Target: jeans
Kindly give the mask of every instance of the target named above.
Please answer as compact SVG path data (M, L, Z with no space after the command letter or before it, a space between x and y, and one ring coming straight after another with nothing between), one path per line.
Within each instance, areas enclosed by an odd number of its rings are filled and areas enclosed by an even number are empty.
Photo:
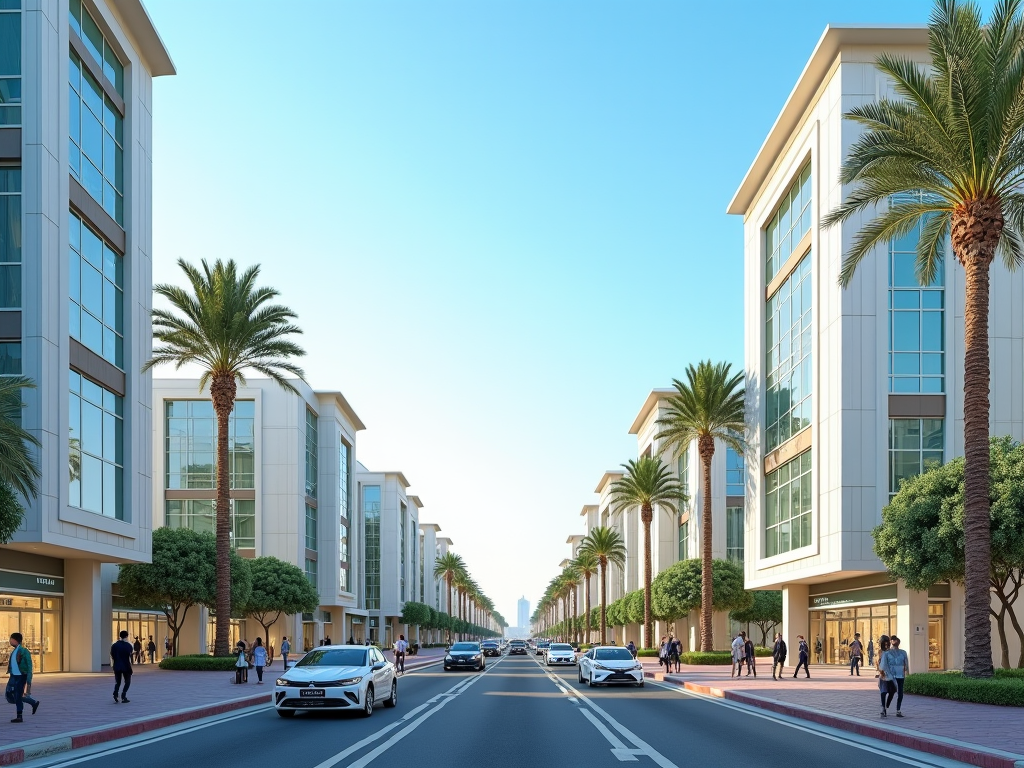
M154 662L155 664L155 651L150 651L148 652L149 658L149 663L153 664Z
M34 706L38 704L37 700L29 695L25 695L25 688L27 684L27 676L23 675L11 675L9 678L7 688L13 691L14 696L17 716L21 718L23 711L24 704L26 701L29 705Z
M285 670L287 671L288 665L288 652L282 652L283 665Z
M795 679L801 667L804 668L806 677L810 678L809 677L808 659L806 655L801 654L793 676Z
M850 674L852 675L856 669L857 676L860 676L860 667L862 663L862 657L858 655L852 655L850 663Z
M776 675L776 667L778 671L777 673L779 678L782 678L785 661L784 660L778 661L773 659L773 677L777 676Z
M114 698L118 698L120 688L120 697L126 697L131 684L132 675L131 671L124 672L120 671L114 671L115 681L115 685L113 693ZM121 689L122 681L123 679L123 689Z
M404 672L405 654L404 652L396 652L395 657L395 663L396 667L399 672Z
M257 673L258 681L262 683L263 677L263 669L265 669L261 666L255 666L255 669Z
M896 698L896 708L898 713L900 711L904 695L904 677L891 678L891 682L895 683L896 691L889 690L887 701L885 703L886 710L891 705L894 695Z

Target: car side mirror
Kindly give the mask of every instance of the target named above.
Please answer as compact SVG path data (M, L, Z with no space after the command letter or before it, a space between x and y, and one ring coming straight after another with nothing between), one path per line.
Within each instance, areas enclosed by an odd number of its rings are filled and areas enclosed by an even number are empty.
M374 671L378 671L382 669L386 666L386 663L382 662L378 662L372 665L371 670Z

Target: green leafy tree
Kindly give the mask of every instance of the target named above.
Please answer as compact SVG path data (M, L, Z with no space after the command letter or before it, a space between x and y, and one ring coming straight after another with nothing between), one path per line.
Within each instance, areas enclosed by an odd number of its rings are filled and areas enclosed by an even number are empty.
M944 240L948 234L954 255L965 271L964 445L966 461L965 674L970 677L991 677L989 468L990 378L989 328L990 266L998 255L1011 270L1024 262L1024 197L1019 189L1024 169L1024 31L1019 0L998 0L986 25L976 4L954 0L936 1L928 27L931 68L925 68L909 58L885 53L876 59L876 67L890 79L898 99L882 98L849 111L845 116L865 128L840 170L840 182L850 190L844 202L823 219L823 226L832 226L857 215L869 214L843 261L839 283L848 287L859 264L870 254L923 224L915 265L921 285L930 285L942 269Z
M286 307L270 303L280 294L275 289L256 286L260 267L253 266L241 272L233 260L218 260L211 266L203 259L201 270L181 259L177 262L191 285L191 291L173 285L161 284L154 287L154 293L168 301L170 309L153 309L153 334L159 344L143 367L144 372L159 364L196 365L202 369L199 385L201 390L208 384L217 420L217 472L216 535L217 539L215 655L228 655L231 597L229 463L228 420L234 405L238 383L245 384L244 371L254 370L272 379L287 391L297 391L284 376L286 372L304 380L304 372L290 360L304 355L304 351L288 337L302 332L292 321L297 315Z
M0 377L0 544L6 543L12 539L24 519L24 508L18 496L29 498L37 496L40 472L32 453L32 448L38 448L40 442L21 425L21 413L24 406L22 399L22 390L35 387L31 380L18 376Z
M732 374L730 363L713 364L710 360L686 368L686 381L672 380L677 394L668 399L666 414L658 423L662 430L656 437L675 447L675 456L679 456L696 440L701 463L703 484L701 522L703 577L704 590L701 606L701 651L713 651L712 601L712 512L711 467L716 440L720 440L741 455L744 451L745 411L743 373Z
M756 590L749 592L751 599L750 605L744 609L731 611L730 617L733 621L743 624L753 624L758 627L762 635L761 647L766 647L769 633L773 628L782 623L783 609L782 593L778 590Z
M314 611L320 603L319 595L302 570L296 566L271 556L263 556L248 561L252 585L251 591L243 609L244 614L256 620L264 630L264 637L269 644L270 629L282 615L293 615Z
M936 582L948 580L961 584L965 582L968 543L965 527L965 459L958 458L901 483L899 491L882 511L882 523L873 531L876 553L892 575L904 581L911 590L926 590ZM1011 667L1005 622L1007 618L1019 638L1021 651L1016 666L1024 668L1024 633L1014 603L1022 591L1022 570L1024 566L1024 447L1007 437L990 439L989 492L991 556L988 585L999 604L999 611L989 605L990 615L996 619L1004 668Z
M643 635L642 642L644 647L653 647L653 620L651 598L652 566L651 529L654 509L657 507L674 515L678 514L679 506L687 500L682 486L660 457L644 456L621 465L625 470L623 476L614 482L610 488L612 503L617 513L633 507L639 507L643 531L644 582L643 589L644 606L642 619Z
M581 544L581 551L594 555L598 561L600 574L599 579L600 585L600 635L602 644L606 644L607 574L607 569L609 562L624 568L626 551L621 535L611 527L599 526L592 529Z
M659 615L668 620L673 620L687 616L691 611L704 605L704 562L695 558L677 562L660 573L652 586L655 609ZM711 607L718 611L739 611L749 607L752 597L744 588L744 579L742 567L730 561L716 559L712 561L712 586Z
M10 541L23 522L24 516L24 509L18 496L7 483L0 481L0 543L6 543Z

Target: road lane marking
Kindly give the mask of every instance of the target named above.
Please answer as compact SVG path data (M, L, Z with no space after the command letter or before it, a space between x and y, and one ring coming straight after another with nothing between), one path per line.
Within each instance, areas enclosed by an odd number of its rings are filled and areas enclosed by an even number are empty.
M612 746L611 750L614 756L620 761L631 761L636 762L637 758L603 723L586 709L579 710L604 737Z

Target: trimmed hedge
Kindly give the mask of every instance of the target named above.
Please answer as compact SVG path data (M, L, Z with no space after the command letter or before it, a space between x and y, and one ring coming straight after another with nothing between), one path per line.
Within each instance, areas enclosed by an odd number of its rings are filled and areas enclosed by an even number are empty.
M165 657L159 664L160 669L183 671L234 671L236 660L236 656L224 657L216 657L205 654L201 655L187 655L172 657Z
M691 665L732 665L732 656L731 651L698 652L685 652L680 656L681 663ZM772 654L772 649L760 647L755 647L755 658L771 658Z
M910 694L928 696L958 701L1005 706L1024 707L1024 670L995 670L995 676L991 679L973 679L964 677L960 671L925 673L910 674L905 681L905 691Z

